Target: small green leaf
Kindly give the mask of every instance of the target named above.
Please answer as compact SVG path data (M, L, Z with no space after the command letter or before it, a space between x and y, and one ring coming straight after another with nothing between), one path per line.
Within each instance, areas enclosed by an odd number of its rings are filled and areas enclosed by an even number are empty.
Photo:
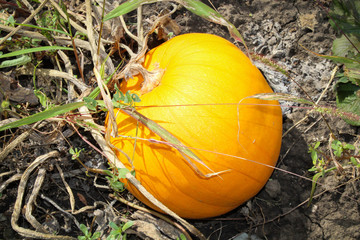
M180 240L187 240L186 236L184 234L180 234ZM179 239L178 237L177 239Z
M350 82L346 83L339 83L339 81L336 85L336 103L338 108L343 112L341 117L345 120L348 124L356 126L360 126L360 86L358 86Z
M92 240L96 240L96 239L100 238L101 234L100 232L95 232L91 238Z
M48 98L44 93L39 90L34 90L35 97L36 96L39 100L40 104L45 108L47 107L48 99Z
M88 231L87 227L83 224L79 224L81 225L79 226L81 231L83 232L85 236L87 236L89 232Z
M139 96L137 94L133 93L132 95L131 93L132 101L135 102L141 102L141 100Z
M129 221L125 223L122 227L122 232L124 232L132 226L133 226L134 222L133 221Z
M95 111L97 106L97 101L95 99L88 97L84 97L83 99L85 103L85 106L89 108L91 110Z
M10 105L10 102L7 100L2 100L0 108L1 110L6 109L8 109Z
M351 144L346 143L344 146L344 149L351 150L355 150L355 146Z
M308 205L309 206L310 206L313 198L313 196L315 192L316 187L318 179L321 177L324 177L325 173L327 173L336 169L336 167L332 167L332 168L325 170L323 168L323 171L314 175L312 181L312 187L309 200Z
M345 143L344 149L351 150L355 150L355 146L351 144L347 143L346 145Z
M318 158L317 151L313 150L312 152L311 150L311 156L314 166L316 163Z
M69 151L70 154L73 155L75 154L75 152L73 148L70 148Z
M118 178L122 179L126 178L126 174L130 172L129 171L127 168L119 168L118 171Z
M16 21L15 20L13 15L10 15L7 21L9 22L10 26L15 26Z
M334 40L332 48L333 54L333 55L343 57L347 57L349 53L357 54L358 53L354 47L354 46L358 49L360 49L360 42L358 38L353 35L346 35L348 36L343 35L342 36Z
M130 91L127 91L125 95L124 103L127 104L131 104L132 102L132 97L130 93Z
M311 167L313 168L308 169L309 172L314 172L318 171L318 168L315 166Z
M356 157L350 157L350 160L353 165L357 167L360 167L360 163L354 158Z
M110 185L113 190L117 192L121 192L124 191L124 185L125 187L124 183L121 182L116 179L110 179Z
M331 144L331 146L334 151L334 153L336 157L341 157L341 156L343 152L343 148L342 143L338 140L334 140Z
M116 225L117 224L111 221L109 224L110 227L115 230L118 230L120 228Z

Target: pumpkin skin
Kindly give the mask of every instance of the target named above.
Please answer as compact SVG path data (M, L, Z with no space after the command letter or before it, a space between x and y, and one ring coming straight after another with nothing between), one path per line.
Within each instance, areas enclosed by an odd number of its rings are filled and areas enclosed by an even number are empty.
M160 84L151 91L142 95L141 100L136 106L160 106L160 107L136 108L140 113L159 124L192 150L204 163L207 167L193 161L203 174L230 170L209 178L198 175L194 170L176 149L163 143L139 139L153 139L162 141L162 139L131 117L117 109L115 111L119 135L137 137L136 146L133 138L111 137L110 142L133 159L131 164L122 153L114 149L118 157L130 171L134 169L138 180L156 198L181 217L195 219L213 217L229 212L257 194L265 184L272 173L273 169L255 162L274 166L278 158L281 144L282 124L282 113L277 101L265 101L246 97L256 94L273 92L260 72L251 62L245 54L229 41L215 35L191 33L178 36L147 52L143 66L150 71L160 68L164 70ZM139 75L122 83L121 90L125 92L128 90L139 93L144 78ZM160 210L151 203L133 186L125 180L128 190L141 201L154 209ZM225 103L240 103L240 106ZM165 105L178 105L170 107L161 107Z

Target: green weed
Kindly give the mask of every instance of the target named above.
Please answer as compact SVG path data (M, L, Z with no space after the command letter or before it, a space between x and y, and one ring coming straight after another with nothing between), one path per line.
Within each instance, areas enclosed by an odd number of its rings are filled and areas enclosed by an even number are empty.
M80 228L84 235L85 236L78 236L78 240L95 240L100 238L101 234L100 232L96 232L92 234L84 224L80 224Z
M125 223L118 226L116 223L112 222L109 223L109 226L113 229L110 233L106 239L107 240L127 240L125 231L135 224L131 221L129 221Z
M312 187L310 195L310 199L308 205L310 205L316 188L317 182L320 177L325 177L326 174L335 170L342 170L342 166L337 162L344 162L344 164L352 166L358 168L360 168L359 156L356 155L356 149L354 145L342 142L338 140L333 140L331 143L331 151L330 156L325 153L319 149L320 145L319 141L314 144L309 146L309 152L311 156L313 165L308 171L315 173L312 179ZM333 155L333 161L336 162L335 166L330 165L331 160Z

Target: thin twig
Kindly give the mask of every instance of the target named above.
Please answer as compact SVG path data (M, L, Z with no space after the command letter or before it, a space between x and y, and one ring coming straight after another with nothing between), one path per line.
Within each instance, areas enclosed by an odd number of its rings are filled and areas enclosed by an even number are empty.
M3 192L9 184L15 181L17 181L21 179L22 175L20 172L19 174L15 174L8 179L0 185L0 192Z
M40 127L41 127L48 123L46 122L38 122L34 124L33 128L30 129L23 133L15 139L12 141L1 151L0 156L0 162L5 159L10 152L17 146L21 143L32 133L33 129L39 126Z
M81 90L81 92L83 92L91 88L81 81L80 81L71 74L64 72L52 69L47 69L37 68L35 73L45 77L47 77L62 78L68 80ZM17 70L15 71L19 74L26 75L32 75L34 70L27 68L24 67Z
M69 195L69 198L71 210L72 214L75 210L75 199L72 191L70 187L66 181L64 176L63 172L58 163L55 164L58 171L65 187Z
M70 213L64 210L56 203L54 201L47 197L43 194L41 194L40 197L45 200L51 204L57 209L66 215L73 220L76 226L81 230L80 228L80 224L74 216Z
M137 36L142 44L143 43L144 43L143 29L142 20L143 19L142 16L142 5L140 5L137 9ZM142 47L141 45L140 47Z
M5 176L13 174L15 171L13 170L11 171L0 173L0 179Z
M135 40L139 45L139 46L143 46L143 44L139 38L140 37L136 36L130 32L126 25L125 21L122 15L121 14L120 19L121 23L123 28L128 36Z

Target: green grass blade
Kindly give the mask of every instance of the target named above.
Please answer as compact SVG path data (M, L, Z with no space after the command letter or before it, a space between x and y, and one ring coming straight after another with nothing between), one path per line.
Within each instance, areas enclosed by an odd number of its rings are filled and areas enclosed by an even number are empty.
M320 172L318 173L313 176L312 183L312 187L310 195L308 205L307 204L308 208L311 204L315 191L318 179L322 176L323 176L323 172ZM325 173L327 173L336 169L336 167L332 167L332 168L325 170L324 174Z
M31 57L27 55L23 55L15 59L7 60L1 62L0 64L0 68L10 67L14 66L25 65L25 64L30 62L31 61Z
M260 93L247 97L248 98L254 98L264 100L277 100L290 101L298 103L313 105L315 104L309 100L295 96L283 93Z
M30 48L17 51L11 52L6 54L0 55L0 59L3 58L12 57L21 55L30 53L43 51L60 50L72 50L73 52L73 48L58 46L43 46L45 47Z
M106 21L119 16L123 15L132 11L138 8L140 5L149 3L158 2L155 0L129 0L131 1L127 1L116 8L109 13L104 17L104 21Z
M63 114L78 108L84 105L84 102L74 102L76 103L71 103L59 106L57 106L48 110L43 111L30 116L8 124L4 125L0 127L0 131L3 131L7 129L19 127L21 126L30 124L47 119L53 117Z
M313 196L315 192L317 182L320 176L321 178L322 174L323 173L318 173L314 175L312 181L312 187L309 199L308 206L308 208L311 204L313 197Z

